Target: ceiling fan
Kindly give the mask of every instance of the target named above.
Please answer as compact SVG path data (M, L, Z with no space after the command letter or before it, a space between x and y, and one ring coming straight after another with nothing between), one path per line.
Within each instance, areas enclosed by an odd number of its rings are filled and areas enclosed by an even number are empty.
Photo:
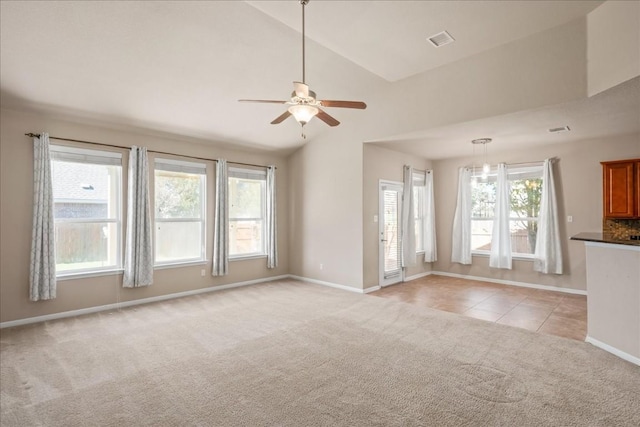
M316 93L309 88L305 81L305 7L310 0L299 0L302 7L302 82L293 81L294 88L289 101L271 100L262 100L240 99L239 102L271 103L289 105L288 109L282 114L272 121L271 124L278 124L282 122L290 116L293 116L303 127L315 116L330 126L334 127L340 124L340 122L325 112L321 107L333 107L359 109L366 109L366 103L358 101L322 100L317 99ZM307 138L303 132L302 137Z

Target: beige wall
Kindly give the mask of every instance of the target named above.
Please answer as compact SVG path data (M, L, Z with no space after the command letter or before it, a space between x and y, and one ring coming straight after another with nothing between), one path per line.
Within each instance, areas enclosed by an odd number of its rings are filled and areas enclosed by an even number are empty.
M640 75L640 1L607 1L587 15L587 37L588 95L592 96L626 81Z
M46 116L7 110L1 110L0 155L0 321L4 322L19 319L110 304L118 302L158 296L285 274L289 273L288 252L288 170L286 158L218 148L214 145L157 136L70 122ZM154 272L154 284L150 287L134 289L122 289L122 275L115 275L59 281L57 299L30 303L28 290L33 188L33 144L23 133L43 131L55 136L126 146L139 145L154 150L210 158L224 157L228 160L266 165L275 164L277 169L279 268L268 270L264 258L230 262L230 274L221 278L211 277L211 264L159 269ZM213 175L213 162L209 162L208 201L207 259L211 259L212 247ZM206 270L205 277L200 276L202 268ZM126 185L126 172L123 176Z
M581 290L586 290L585 252L583 242L569 241L570 237L580 232L589 231L600 231L602 226L602 182L601 161L634 158L640 154L640 133L605 139L588 140L535 148L530 150L519 150L515 152L490 155L489 159L492 163L503 162L511 163L543 160L552 157L558 157L556 183L559 209L565 273L561 275L545 275L533 271L531 261L514 261L512 270L488 268L488 257L474 256L472 266L451 263L451 236L453 215L455 210L457 186L457 168L472 163L472 157L434 161L434 178L437 231L438 259L433 270L459 274ZM566 222L569 215L573 217L573 223Z
M431 162L422 158L390 150L369 144L364 144L363 153L363 276L365 289L379 285L379 223L374 222L374 215L379 215L379 180L403 182L403 165L412 165L415 169L426 170L431 169ZM409 267L405 272L405 278L431 271L431 263L420 262L419 256L417 266Z
M331 134L308 143L289 158L291 187L290 206L291 229L290 233L291 273L295 275L358 289L362 288L362 144L357 140L351 139L349 126L333 129Z

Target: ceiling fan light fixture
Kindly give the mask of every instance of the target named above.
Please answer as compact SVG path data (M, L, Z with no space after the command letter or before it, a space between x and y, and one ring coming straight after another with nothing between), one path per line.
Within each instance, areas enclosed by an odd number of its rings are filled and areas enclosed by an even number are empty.
M341 123L319 107L331 107L357 109L366 109L366 103L359 101L327 100L318 100L314 91L310 90L306 83L305 68L305 7L310 0L298 0L302 7L302 81L293 81L294 90L291 95L291 101L270 100L240 99L239 102L251 102L281 104L289 105L286 111L271 122L272 126L281 123L289 117L293 116L297 122L301 124L303 128L302 137L306 138L304 131L304 126L315 116L324 123L332 127L339 125Z
M318 108L310 105L302 104L296 104L298 105L293 105L288 108L288 111L293 115L297 122L303 126L311 120L319 112Z

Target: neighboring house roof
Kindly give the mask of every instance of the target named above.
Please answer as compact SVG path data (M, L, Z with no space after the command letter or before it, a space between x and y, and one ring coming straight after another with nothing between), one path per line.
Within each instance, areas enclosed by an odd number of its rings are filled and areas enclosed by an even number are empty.
M108 174L107 167L102 166L68 162L54 161L52 177L54 201L59 202L63 201L94 202L106 203L108 199L110 178Z

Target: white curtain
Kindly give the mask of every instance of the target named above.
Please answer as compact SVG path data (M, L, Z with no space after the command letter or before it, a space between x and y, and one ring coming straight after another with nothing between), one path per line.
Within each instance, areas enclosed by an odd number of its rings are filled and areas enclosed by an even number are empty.
M277 237L277 216L276 187L275 166L270 166L267 168L266 187L266 238L267 260L267 268L276 268L278 264Z
M553 163L551 159L544 160L543 170L542 189L535 251L534 256L534 270L546 274L562 274L563 270L563 264L561 242L559 230L559 222L558 211L553 172Z
M435 219L434 191L433 188L433 170L427 170L425 178L424 216L423 238L424 246L424 262L433 262L437 260L436 236Z
M228 210L227 206L228 194L228 173L227 160L218 158L216 170L216 189L214 219L213 254L213 261L212 276L222 276L228 274Z
M508 269L512 269L511 241L510 228L510 187L508 177L508 173L506 164L502 163L498 165L497 177L496 200L494 215L491 245L490 258L489 266L495 268Z
M147 148L132 146L130 152L128 170L128 190L127 223L123 286L128 288L147 286L153 284L153 257L151 219L150 214L149 183L149 171L147 155Z
M54 219L53 206L53 193L51 171L51 160L49 146L49 134L41 133L40 138L33 138L34 148L34 194L30 273L30 301L54 299L56 296L56 275Z
M402 206L402 220L401 224L402 234L402 267L414 266L416 261L414 207L413 184L413 167L404 165L404 180Z
M471 211L472 207L471 192L471 171L467 168L459 168L457 203L454 215L452 238L452 248L451 261L463 264L472 264L471 247Z

